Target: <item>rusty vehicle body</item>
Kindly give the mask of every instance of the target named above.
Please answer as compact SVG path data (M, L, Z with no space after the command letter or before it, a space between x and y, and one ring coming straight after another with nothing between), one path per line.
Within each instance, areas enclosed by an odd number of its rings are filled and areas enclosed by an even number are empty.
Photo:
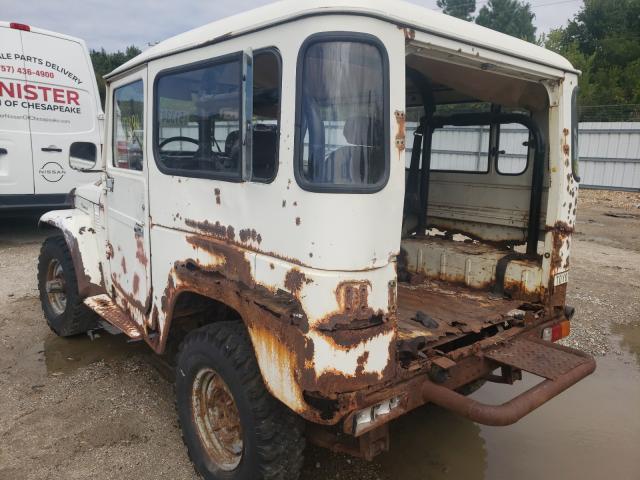
M593 358L552 342L568 334L572 309L564 305L578 192L575 98L578 73L564 58L528 43L400 1L350 2L288 2L275 4L188 32L154 46L107 77L107 124L102 181L75 189L75 210L46 213L40 221L62 233L73 260L79 296L101 317L134 339L142 339L159 355L193 326L230 317L244 324L268 392L307 422L307 440L369 458L388 448L388 421L431 402L489 426L511 424L595 370ZM488 156L477 171L433 165L439 132L450 126L462 128L487 125ZM544 381L502 406L482 405L465 395L486 381L514 383L524 371L540 376ZM530 130L522 172L505 174L500 172L500 128L517 122ZM358 105L365 91L369 102L350 119L340 115L346 103L331 105L334 83ZM208 68L214 73L206 81L227 84L237 77L237 90L208 88L192 73ZM218 126L203 125L197 111L218 107ZM212 167L197 155L213 151L233 167ZM333 170L316 183L313 170L331 163ZM337 151L352 160L354 147L361 159L339 163ZM330 138L329 127L344 131L344 138ZM260 155L273 163L266 169L255 161ZM125 149L138 137L139 149ZM332 122L315 125L326 114ZM345 81L342 68L354 75ZM460 105L475 106L461 113Z

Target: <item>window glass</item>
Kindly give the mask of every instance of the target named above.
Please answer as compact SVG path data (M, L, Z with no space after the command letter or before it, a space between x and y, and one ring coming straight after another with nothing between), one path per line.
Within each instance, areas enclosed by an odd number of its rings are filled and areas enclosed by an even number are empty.
M572 122L571 141L572 174L575 180L579 182L580 181L579 170L579 127L578 104L578 99L579 87L575 87L573 91L571 105Z
M477 126L447 126L434 130L432 138L431 163L431 171L452 171L482 173L488 172L489 143L490 129L489 125L479 125Z
M386 68L381 51L373 44L354 41L320 41L309 45L303 53L301 77L299 83L299 114L298 159L297 166L299 179L304 183L320 187L348 189L354 187L374 189L385 182L387 153L385 147L387 133L384 104Z
M187 176L240 178L241 172L242 148L241 134L242 64L239 56L227 61L163 74L157 81L156 91L157 131L155 147L160 165L167 169Z
M113 157L113 165L120 168L142 171L144 154L144 95L142 79L114 90Z
M268 182L274 178L277 170L278 160L279 123L280 105L280 59L274 51L266 51L255 54L253 60L253 115L252 180Z
M497 170L499 174L514 175L518 175L525 172L528 164L529 144L529 132L528 128L520 124L500 124L499 142L497 154Z

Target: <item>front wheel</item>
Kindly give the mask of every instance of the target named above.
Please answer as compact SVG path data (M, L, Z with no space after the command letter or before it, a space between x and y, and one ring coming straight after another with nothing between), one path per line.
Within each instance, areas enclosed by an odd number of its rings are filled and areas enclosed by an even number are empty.
M72 258L63 236L57 235L46 239L42 246L38 262L38 284L41 304L46 321L50 328L56 335L66 337L84 333L97 325L98 316L84 304L78 292L77 280Z
M190 333L181 345L176 368L176 403L184 441L196 470L207 480L294 480L299 478L304 444L301 419L270 395L264 385L250 341L242 323L225 321L205 326Z

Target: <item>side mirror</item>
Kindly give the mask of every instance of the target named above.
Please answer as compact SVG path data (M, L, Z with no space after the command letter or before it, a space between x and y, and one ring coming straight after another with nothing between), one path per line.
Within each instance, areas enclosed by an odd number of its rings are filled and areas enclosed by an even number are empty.
M75 142L71 144L69 151L69 164L72 169L83 171L87 171L91 170L95 167L97 160L97 148L95 144L90 142Z

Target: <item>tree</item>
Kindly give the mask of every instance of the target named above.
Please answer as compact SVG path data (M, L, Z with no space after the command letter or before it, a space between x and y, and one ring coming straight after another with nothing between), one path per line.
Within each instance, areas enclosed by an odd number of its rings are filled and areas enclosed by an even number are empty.
M531 10L531 5L527 2L519 0L489 0L489 2L481 8L476 19L476 23L489 28L530 42L536 42L536 28L533 24L533 20L536 16Z
M105 94L105 81L103 76L141 53L140 49L134 46L130 46L126 48L125 52L119 51L111 53L107 53L104 48L97 50L91 50L90 55L95 73L101 100L103 106L104 108Z
M635 119L640 115L638 105L640 101L640 0L585 0L584 6L566 27L552 31L546 40L545 47L555 51L568 58L576 68L583 72L580 81L580 95L579 100L582 105L635 105ZM600 120L621 120L619 115L611 115L611 108L607 112L601 111Z
M472 21L474 19L472 15L476 9L476 0L437 0L437 6L442 9L443 13L468 21Z

